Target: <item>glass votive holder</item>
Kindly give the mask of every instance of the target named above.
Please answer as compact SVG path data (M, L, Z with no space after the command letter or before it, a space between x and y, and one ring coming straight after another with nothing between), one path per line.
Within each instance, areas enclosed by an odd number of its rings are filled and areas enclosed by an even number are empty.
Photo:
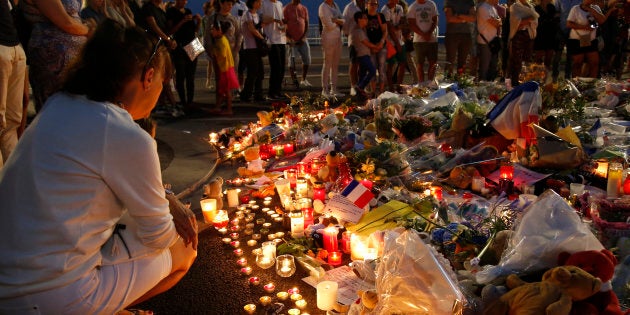
M278 255L276 258L276 272L279 276L284 277L288 277L292 276L295 272L296 271L296 267L295 263L294 256L286 254L284 255Z
M265 223L265 219L264 218L260 218L255 220L256 224L261 225Z
M265 235L269 234L269 231L271 231L267 228L261 228L260 231L259 231L261 235Z
M272 302L272 298L269 296L263 296L259 298L259 301L262 306L266 306L270 304Z
M247 245L251 247L256 246L258 242L257 240L251 239L247 241Z
M280 291L282 292L278 292L276 295L277 298L282 301L287 300L289 296L289 294L288 292Z
M254 231L253 229L245 229L243 233L246 235L252 235Z
M261 234L255 233L256 234L252 234L252 236L251 236L253 240L260 240L261 238Z

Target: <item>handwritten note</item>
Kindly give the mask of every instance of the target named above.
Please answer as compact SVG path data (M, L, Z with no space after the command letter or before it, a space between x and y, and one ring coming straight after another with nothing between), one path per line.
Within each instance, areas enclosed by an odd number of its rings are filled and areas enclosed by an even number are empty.
M327 271L322 281L325 280L333 281L337 282L339 286L337 299L340 304L349 305L358 299L357 290L366 290L375 289L374 285L359 279L354 273L350 267L346 265ZM301 280L314 287L316 287L318 280L313 277L306 277Z
M361 218L365 212L363 208L357 207L353 202L349 200L345 197L341 195L335 195L329 200L324 209L323 212L331 215L337 218L347 222L357 223Z

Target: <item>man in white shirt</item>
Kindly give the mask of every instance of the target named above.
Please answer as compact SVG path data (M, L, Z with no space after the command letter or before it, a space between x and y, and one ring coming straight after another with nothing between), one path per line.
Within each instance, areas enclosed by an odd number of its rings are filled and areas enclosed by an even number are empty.
M438 32L437 28L438 18L437 5L431 0L417 0L408 7L407 17L411 29L414 33L414 50L416 54L417 71L419 83L424 82L424 61L427 59L429 67L427 75L429 80L433 79L435 75L435 67L437 60L437 53L438 49L437 36Z
M276 100L282 98L282 85L285 72L286 54L286 26L284 21L283 6L281 2L277 0L263 0L261 10L263 30L265 35L269 40L271 44L271 49L268 56L270 69L268 96L270 100Z
M357 84L358 78L359 63L357 58L355 49L352 45L349 35L355 27L356 23L354 20L354 13L365 10L365 0L353 0L345 7L343 13L343 17L345 21L343 28L344 35L348 37L349 57L350 61L349 72L350 82L352 87L350 92L351 96L356 94L354 87Z

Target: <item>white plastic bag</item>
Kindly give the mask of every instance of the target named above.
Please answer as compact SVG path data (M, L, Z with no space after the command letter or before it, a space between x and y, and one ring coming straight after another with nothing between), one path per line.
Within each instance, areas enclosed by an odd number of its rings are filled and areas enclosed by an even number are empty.
M380 262L377 266L376 288L379 295L379 302L374 310L374 314L429 314L433 315L448 314L457 314L453 305L461 305L465 299L456 282L456 277L447 260L433 248L425 244L414 230L408 230L400 234L389 231L385 233L384 252Z
M510 239L498 266L488 266L476 274L477 283L488 283L498 277L513 274L520 274L543 270L557 266L558 257L559 253L564 252L574 253L579 251L594 250L600 250L604 248L599 241L582 221L573 208L560 196L552 190L548 190L539 196L537 200L524 210L522 218L518 221L513 235Z

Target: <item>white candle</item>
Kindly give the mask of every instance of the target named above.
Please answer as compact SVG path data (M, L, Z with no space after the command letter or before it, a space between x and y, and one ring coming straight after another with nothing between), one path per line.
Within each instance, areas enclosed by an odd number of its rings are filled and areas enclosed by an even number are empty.
M211 224L213 221L217 213L217 200L215 199L202 199L200 202L201 207L205 222Z
M308 193L308 183L305 179L301 178L303 179L297 179L296 184L296 196L301 197L307 197Z
M237 207L239 204L239 197L238 190L236 189L229 189L227 192L228 207L232 208L233 207Z
M318 283L316 288L317 292L317 307L322 310L333 310L337 302L338 283L333 281L323 281Z

